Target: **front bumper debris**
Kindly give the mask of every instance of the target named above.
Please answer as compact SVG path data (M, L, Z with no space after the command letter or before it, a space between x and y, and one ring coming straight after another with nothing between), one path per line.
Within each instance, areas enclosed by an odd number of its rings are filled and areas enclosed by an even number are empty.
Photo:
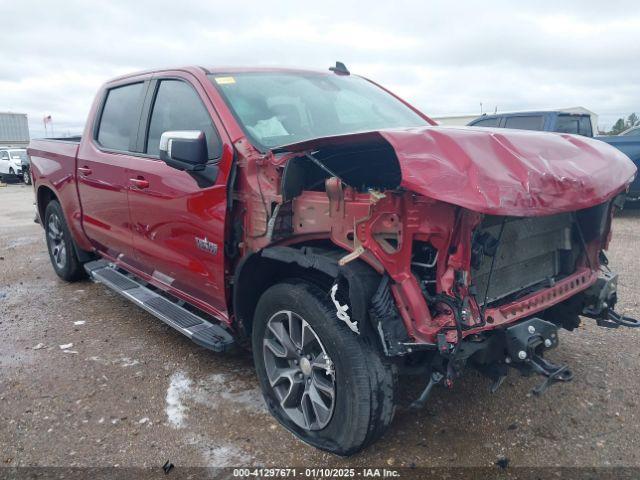
M557 326L550 322L537 318L533 318L504 329L508 356L506 362L512 367L517 369L525 375L539 374L547 378L541 384L533 389L533 393L537 395L543 394L551 384L558 382L566 382L572 380L573 374L567 365L557 365L543 358L544 351L554 348L558 345L558 339Z
M617 300L617 292L618 274L608 271L604 271L597 280L585 293L587 301L582 314L588 317L594 318L599 326L607 328L616 328L623 326L633 328L640 327L640 320L620 314L614 311Z

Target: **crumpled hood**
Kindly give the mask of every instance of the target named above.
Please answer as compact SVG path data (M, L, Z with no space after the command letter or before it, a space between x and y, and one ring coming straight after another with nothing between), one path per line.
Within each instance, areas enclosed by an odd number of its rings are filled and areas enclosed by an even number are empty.
M402 187L428 197L487 214L519 216L539 216L587 208L603 202L625 189L633 178L636 168L627 156L603 142L575 135L478 127L422 127L402 130L385 130L317 139L283 147L277 150L294 152L317 149L328 146L388 142L395 151L402 173Z

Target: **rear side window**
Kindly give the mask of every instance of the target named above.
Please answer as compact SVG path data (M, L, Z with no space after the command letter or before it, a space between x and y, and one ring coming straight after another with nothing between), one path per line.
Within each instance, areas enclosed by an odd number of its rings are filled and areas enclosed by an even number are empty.
M579 117L575 116L563 115L559 115L556 122L555 132L561 133L578 134L579 132Z
M491 127L498 127L499 125L500 118L490 118L488 119L484 119L476 122L472 124L472 126Z
M533 115L529 116L521 116L507 117L505 125L506 128L516 129L531 130L538 130L538 131L543 129L543 116L539 115Z
M555 132L563 133L576 134L591 137L592 133L591 120L589 116L563 115L559 115L556 122Z
M592 125L590 116L582 116L584 117L580 117L579 124L579 134L582 135L589 137L592 137L593 135Z
M149 126L146 150L148 154L158 156L160 137L165 131L188 130L204 131L207 142L209 159L214 159L219 157L221 153L221 143L214 127L210 116L197 93L192 87L183 81L175 80L163 80L159 84Z
M139 113L138 108L139 101L143 91L143 82L115 88L109 89L102 113L98 130L97 142L105 148L123 151L128 151L130 148L130 143L132 136L136 134Z
M634 128L627 131L622 135L626 136L633 136L640 135L640 127L636 128Z

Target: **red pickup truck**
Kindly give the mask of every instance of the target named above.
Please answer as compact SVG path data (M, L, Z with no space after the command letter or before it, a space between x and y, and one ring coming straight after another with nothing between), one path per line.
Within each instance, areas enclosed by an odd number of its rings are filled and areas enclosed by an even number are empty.
M543 376L537 394L554 382L571 380L570 369L544 359L544 352L558 345L558 328L574 329L586 315L605 327L638 326L638 321L615 313L616 277L605 265L612 218L637 170L625 155L600 141L572 135L500 129L437 127L431 119L384 88L337 65L328 72L281 69L211 69L191 67L132 74L108 82L97 94L82 138L33 140L29 148L38 210L55 272L69 282L87 275L113 289L203 346L219 352L236 345L250 347L267 406L281 424L309 444L341 455L352 454L379 438L394 417L397 376L404 372L421 373L427 386L412 407L423 405L434 385L451 386L467 366L479 369L498 387L510 368Z

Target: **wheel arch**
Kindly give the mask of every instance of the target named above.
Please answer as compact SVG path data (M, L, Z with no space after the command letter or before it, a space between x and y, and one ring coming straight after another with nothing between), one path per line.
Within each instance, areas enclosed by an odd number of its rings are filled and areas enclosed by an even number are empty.
M233 309L237 324L248 338L251 334L253 319L258 300L269 287L289 278L303 278L317 285L329 296L332 285L337 282L347 287L346 291L342 296L349 304L352 314L356 318L363 318L368 325L368 310L370 302L383 277L363 261L355 260L343 266L338 265L338 259L349 253L339 248L332 249L316 248L305 246L299 248L279 246L274 246L246 256L239 264L234 277L233 290Z
M42 226L45 227L45 213L49 203L54 200L60 204L64 214L64 208L63 208L59 198L53 189L46 185L42 185L38 187L36 194L36 206L39 219ZM71 232L71 240L75 251L80 261L84 263L95 259L97 257L93 252L85 250L79 246L75 236L75 231L72 224L69 221L69 219L65 219L67 226Z
M38 187L36 195L36 205L39 217L41 221L42 225L44 225L44 216L46 209L47 205L53 200L60 201L55 193L50 187L43 185Z

